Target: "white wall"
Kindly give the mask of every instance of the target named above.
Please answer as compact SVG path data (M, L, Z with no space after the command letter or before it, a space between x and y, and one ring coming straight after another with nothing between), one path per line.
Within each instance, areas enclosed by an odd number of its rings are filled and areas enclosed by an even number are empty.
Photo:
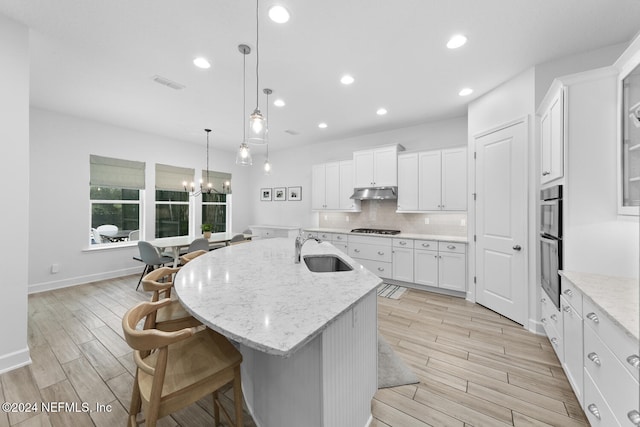
M273 168L271 175L265 176L262 171L262 165L264 161L264 148L258 155L256 147L252 148L254 161L251 180L252 184L251 197L254 224L273 225L294 225L304 227L318 226L318 214L311 211L311 165L339 160L352 159L353 151L384 145L400 143L409 151L446 148L466 145L467 123L466 116L389 131L342 139L322 144L308 145L288 150L270 152L270 158ZM259 200L259 188L288 187L291 186L302 186L302 201L267 202Z
M29 240L29 288L33 291L78 284L142 271L142 265L131 258L138 253L137 246L88 251L88 234L90 226L89 181L89 154L146 162L145 218L148 226L142 238L152 239L154 235L154 200L155 164L160 163L196 169L197 177L205 167L206 162L203 130L203 145L188 143L39 109L31 108L31 133L30 159L31 163L30 190L31 200L29 229L33 230ZM210 169L232 173L233 204L246 207L248 203L249 174L247 170L235 165L235 154L215 150L215 138L211 140ZM233 209L233 230L240 230L249 222L250 214L246 209ZM50 266L54 263L59 264L59 272L52 275ZM197 216L194 231L200 224L200 210L196 209ZM13 175L8 182L16 182Z
M0 170L0 179L3 183L3 208L0 212L0 217L4 225L2 238L4 243L0 248L0 255L7 263L4 269L0 302L0 373L30 363L29 350L27 346L27 290L28 270L30 262L27 237L30 233L29 220L29 58L28 29L0 14L0 68L2 77L0 81L0 115L2 122L0 129L0 140L4 162Z

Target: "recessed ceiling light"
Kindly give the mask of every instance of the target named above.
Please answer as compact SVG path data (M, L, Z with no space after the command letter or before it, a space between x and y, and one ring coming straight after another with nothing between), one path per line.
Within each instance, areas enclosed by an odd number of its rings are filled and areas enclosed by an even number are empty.
M459 35L455 35L448 41L447 46L450 49L454 49L458 48L462 46L467 42L467 38L463 35L457 34Z
M323 123L319 123L318 126L319 128L323 129L327 128L328 124L327 126L327 123L321 122Z
M387 110L384 108L379 108L376 112L377 115L385 115L387 114Z
M459 92L459 96L467 96L473 93L473 89L469 88L464 88Z
M347 85L348 85L352 84L355 80L352 76L347 74L347 75L342 76L341 80L340 80L342 84Z
M208 60L202 57L199 57L193 60L194 65L198 67L198 68L207 69L211 66Z
M284 100L280 99L276 99L273 104L278 107L282 107L286 105Z
M287 9L282 6L278 5L274 5L269 9L268 14L271 20L275 22L280 24L288 22L290 18L290 15Z

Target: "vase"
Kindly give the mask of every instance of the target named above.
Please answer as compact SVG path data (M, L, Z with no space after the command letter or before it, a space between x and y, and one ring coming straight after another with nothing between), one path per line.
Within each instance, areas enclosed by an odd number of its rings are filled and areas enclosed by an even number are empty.
M203 237L207 239L210 239L211 235L211 232L209 231L205 231L207 232L203 232Z

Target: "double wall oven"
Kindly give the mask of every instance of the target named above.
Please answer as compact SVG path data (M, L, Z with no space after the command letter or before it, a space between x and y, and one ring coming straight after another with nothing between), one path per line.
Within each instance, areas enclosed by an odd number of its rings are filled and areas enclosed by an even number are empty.
M540 190L540 227L539 234L541 263L540 261L540 274L542 287L556 307L560 308L560 277L558 273L562 268L562 185L558 185Z

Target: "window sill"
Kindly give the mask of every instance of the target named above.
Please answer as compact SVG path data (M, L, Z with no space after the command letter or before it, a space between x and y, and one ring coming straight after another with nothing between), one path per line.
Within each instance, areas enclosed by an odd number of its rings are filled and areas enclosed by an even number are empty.
M82 252L89 252L109 250L115 249L126 248L137 247L137 241L126 241L128 242L123 242L103 244L92 245L83 249L82 248Z

